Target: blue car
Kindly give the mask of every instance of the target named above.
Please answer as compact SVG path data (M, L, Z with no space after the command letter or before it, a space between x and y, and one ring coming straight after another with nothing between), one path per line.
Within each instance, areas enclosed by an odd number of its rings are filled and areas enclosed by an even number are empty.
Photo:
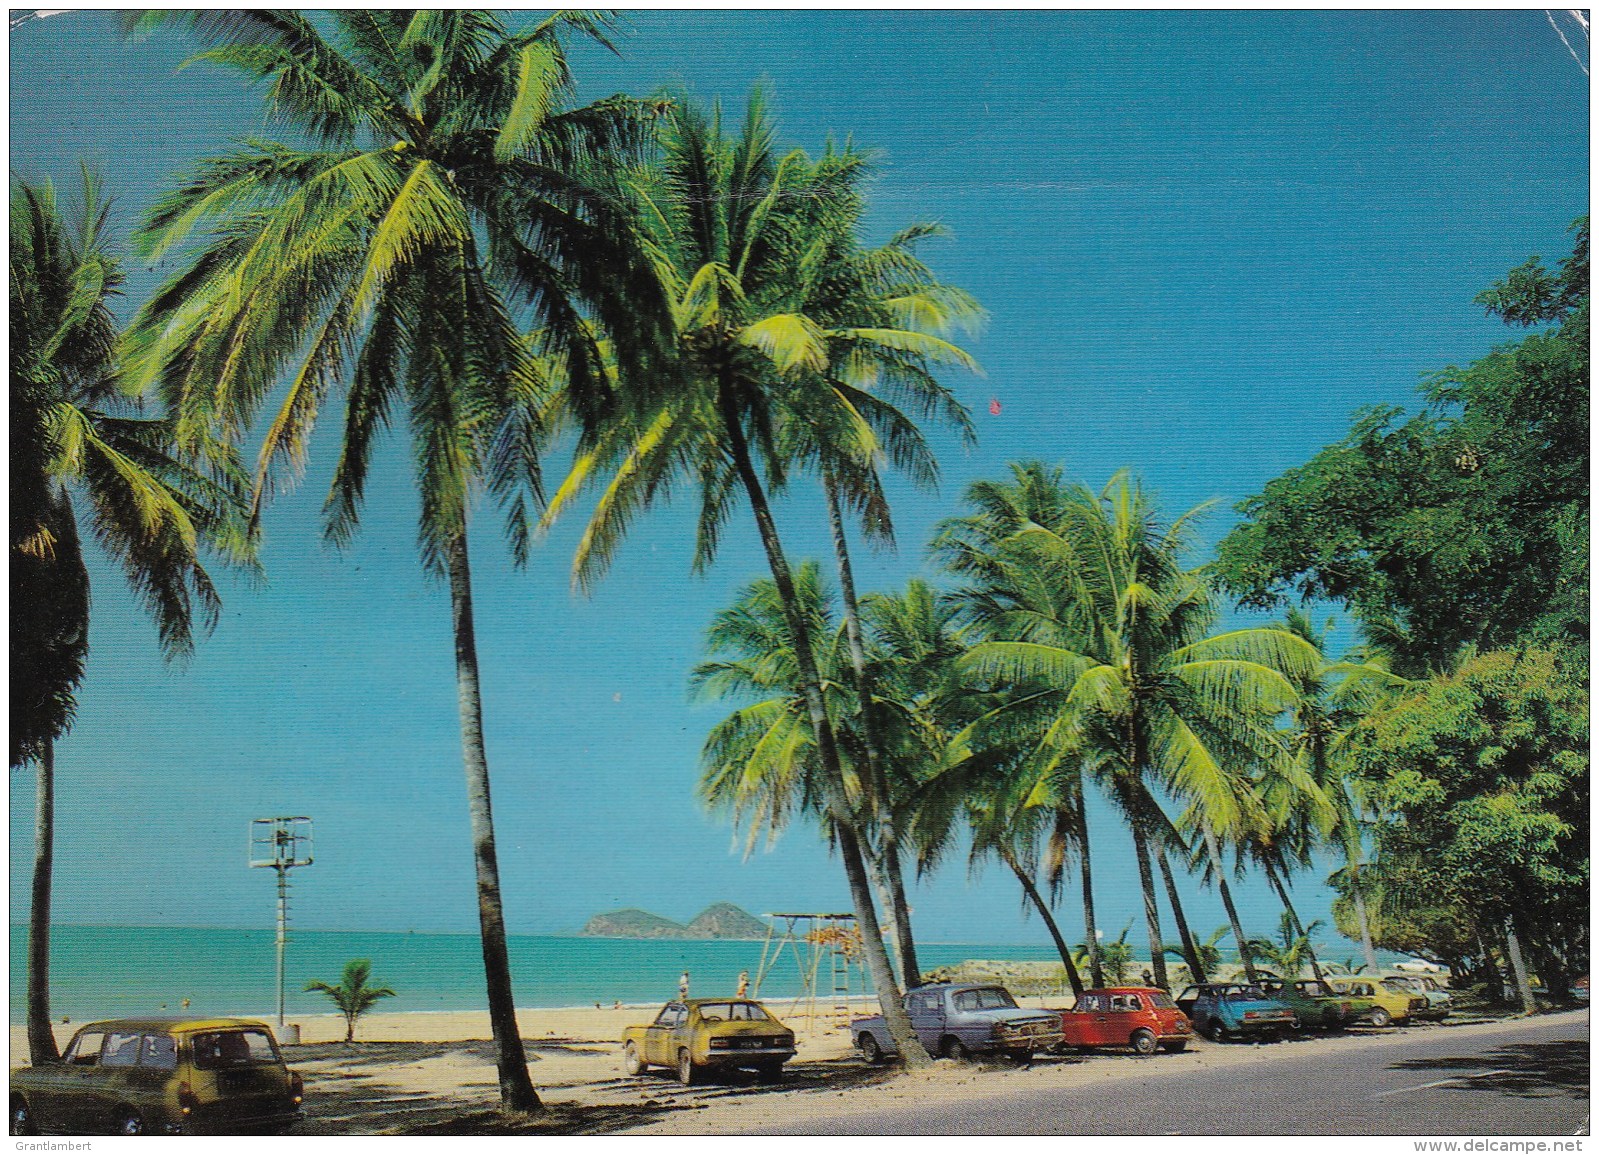
M1259 986L1243 983L1206 983L1189 986L1176 999L1177 1005L1188 1016L1196 1031L1216 1042L1231 1038L1273 1041L1298 1024L1291 1007L1266 994Z

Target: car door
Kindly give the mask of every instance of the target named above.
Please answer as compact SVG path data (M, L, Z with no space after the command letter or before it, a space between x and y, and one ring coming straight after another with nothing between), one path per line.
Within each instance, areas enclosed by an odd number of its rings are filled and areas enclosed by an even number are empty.
M673 1003L665 1005L657 1018L645 1031L645 1062L658 1065L670 1065L676 1061L675 1051L672 1047L672 1033L686 1009L680 1004Z
M942 992L929 992L925 993L914 993L908 997L909 1015L920 1041L931 1052L936 1055L944 1032L945 1020Z
M99 1063L106 1032L101 1030L85 1028L71 1041L61 1063L52 1065L42 1102L35 1101L35 1115L42 1128L69 1134L89 1134L98 1131L95 1091L100 1074Z
M1103 994L1096 995L1084 995L1078 1005L1087 1012L1082 1018L1082 1029L1085 1044L1091 1046L1104 1046L1109 1040L1108 1020L1109 1014L1109 997Z
M142 1032L135 1029L113 1029L107 1033L100 1057L98 1079L93 1083L92 1100L93 1123L95 1131L114 1131L120 1127L122 1108L137 1105L133 1103L136 1093L134 1073L137 1067L142 1041Z

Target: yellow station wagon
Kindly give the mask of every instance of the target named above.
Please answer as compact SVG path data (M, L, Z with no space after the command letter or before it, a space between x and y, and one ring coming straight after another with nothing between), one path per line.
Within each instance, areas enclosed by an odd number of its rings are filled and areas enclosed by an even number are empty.
M1362 1019L1373 1026L1384 1027L1394 1023L1403 1024L1426 1012L1427 999L1401 991L1394 991L1368 979L1360 978L1334 977L1327 980L1327 984L1339 995L1346 995L1369 1001L1372 1005Z
M166 1134L281 1132L302 1119L303 1083L285 1064L265 1023L241 1019L150 1019L100 1021L80 1028L58 1062L14 1069L11 1078L11 1133Z
M767 1012L760 1003L748 999L709 998L676 1001L665 1005L652 1024L627 1028L622 1039L624 1068L628 1075L638 1075L651 1066L670 1067L683 1084L693 1084L708 1070L737 1068L752 1069L765 1079L779 1077L783 1064L795 1055L795 1034Z

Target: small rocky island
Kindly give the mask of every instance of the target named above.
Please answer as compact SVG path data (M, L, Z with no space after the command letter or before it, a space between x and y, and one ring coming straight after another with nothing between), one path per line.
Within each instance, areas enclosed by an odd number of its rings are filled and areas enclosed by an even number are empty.
M733 904L724 902L711 905L685 925L646 911L631 908L594 915L579 933L589 937L656 939L731 939L736 940L765 939L769 928L766 924Z

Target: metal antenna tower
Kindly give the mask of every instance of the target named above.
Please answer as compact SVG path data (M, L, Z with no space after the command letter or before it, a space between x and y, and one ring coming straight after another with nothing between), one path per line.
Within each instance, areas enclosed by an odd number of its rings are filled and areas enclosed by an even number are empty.
M288 937L290 870L295 867L312 865L313 859L312 820L304 815L253 820L250 825L249 864L250 868L273 868L277 873L276 962L277 1024L281 1031L285 1025L285 950Z

